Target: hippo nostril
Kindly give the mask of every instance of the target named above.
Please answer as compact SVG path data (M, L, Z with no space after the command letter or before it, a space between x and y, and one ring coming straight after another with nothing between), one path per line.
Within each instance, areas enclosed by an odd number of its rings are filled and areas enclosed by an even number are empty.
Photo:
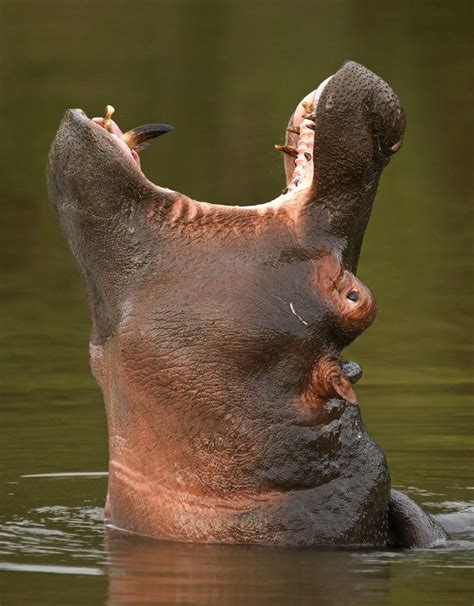
M354 290L353 290L346 295L346 298L356 303L360 300L360 294L358 291Z

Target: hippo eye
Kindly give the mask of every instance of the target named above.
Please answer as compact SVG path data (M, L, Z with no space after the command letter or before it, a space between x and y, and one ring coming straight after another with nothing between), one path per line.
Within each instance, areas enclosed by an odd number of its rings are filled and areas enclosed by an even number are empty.
M346 295L346 298L352 301L357 303L359 301L360 297L359 291L353 290Z

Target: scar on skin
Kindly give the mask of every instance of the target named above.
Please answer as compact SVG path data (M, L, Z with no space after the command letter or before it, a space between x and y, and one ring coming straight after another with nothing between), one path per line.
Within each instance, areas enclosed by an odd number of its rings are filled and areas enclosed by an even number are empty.
M291 301L289 305L292 313L306 326L308 326L308 322L307 322L299 315L296 312L292 302Z

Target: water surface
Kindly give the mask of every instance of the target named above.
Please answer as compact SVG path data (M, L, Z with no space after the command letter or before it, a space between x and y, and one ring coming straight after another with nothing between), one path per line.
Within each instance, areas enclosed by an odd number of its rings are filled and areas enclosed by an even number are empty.
M472 2L400 2L381 5L377 2L196 1L117 2L3 0L1 21L2 220L0 225L1 275L0 426L0 603L6 605L143 604L315 604L465 605L473 603L474 495L472 421L472 324L471 155L468 46ZM47 199L45 184L46 153L65 108L81 107L91 116L111 102L124 129L152 121L172 123L177 130L154 144L142 159L149 178L202 200L244 204L267 201L279 193L284 171L272 144L282 142L284 126L297 101L348 58L358 60L382 75L399 92L409 120L404 148L384 174L358 271L376 295L379 308L378 322L347 353L366 370L358 391L365 423L388 457L394 483L441 520L452 534L447 545L433 550L300 550L172 544L104 530L101 518L107 483L106 426L101 397L87 366L89 320L82 285Z

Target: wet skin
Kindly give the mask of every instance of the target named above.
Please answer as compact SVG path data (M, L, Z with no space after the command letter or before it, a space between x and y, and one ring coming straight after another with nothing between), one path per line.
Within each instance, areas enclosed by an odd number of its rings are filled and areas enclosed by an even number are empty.
M370 290L355 277L360 249L382 170L400 147L406 121L398 100L388 85L367 69L350 61L297 106L287 131L286 152L287 193L270 203L249 207L209 205L150 183L141 171L136 151L130 152L117 126L108 119L91 121L81 110L70 110L65 115L51 149L48 170L50 196L58 212L62 228L78 263L85 283L92 318L91 367L104 395L108 418L110 462L106 518L114 526L152 537L185 541L298 545L381 545L428 546L445 537L441 528L405 496L391 490L386 458L365 430L353 385L361 373L356 364L343 364L340 352L374 321L376 309Z

